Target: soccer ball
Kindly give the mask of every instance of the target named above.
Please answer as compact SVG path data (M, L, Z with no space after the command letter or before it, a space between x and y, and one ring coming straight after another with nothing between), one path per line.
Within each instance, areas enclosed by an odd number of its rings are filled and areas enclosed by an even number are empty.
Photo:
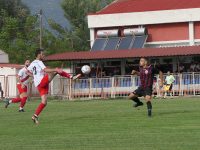
M92 71L91 70L90 66L86 65L85 65L83 66L82 66L81 70L83 74L88 74Z

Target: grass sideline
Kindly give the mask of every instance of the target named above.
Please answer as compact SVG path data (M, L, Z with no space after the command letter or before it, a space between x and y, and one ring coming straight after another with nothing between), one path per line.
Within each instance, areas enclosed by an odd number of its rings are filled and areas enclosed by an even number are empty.
M0 150L84 150L190 150L200 150L200 97L196 98L183 98L168 100L153 100L153 118L148 118L146 114L146 106L144 106L139 109L132 108L132 102L127 100L100 100L79 102L53 101L49 101L48 105L41 115L40 118L40 126L35 126L30 119L39 102L38 100L28 102L25 109L26 113L17 113L18 104L11 104L8 109L4 109L4 104L0 102L1 106L0 112L1 116L0 131Z

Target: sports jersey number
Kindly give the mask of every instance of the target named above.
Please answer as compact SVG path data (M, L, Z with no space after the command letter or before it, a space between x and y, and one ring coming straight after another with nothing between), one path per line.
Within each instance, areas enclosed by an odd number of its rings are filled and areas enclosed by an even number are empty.
M37 75L37 71L35 65L33 68L33 74L36 75Z

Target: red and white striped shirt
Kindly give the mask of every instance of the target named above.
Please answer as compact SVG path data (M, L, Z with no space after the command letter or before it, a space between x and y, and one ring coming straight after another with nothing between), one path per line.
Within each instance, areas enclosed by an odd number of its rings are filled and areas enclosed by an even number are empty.
M29 75L27 74L27 70L28 71L26 67L22 68L19 72L17 76L18 76L21 82L25 85L29 84L28 83Z

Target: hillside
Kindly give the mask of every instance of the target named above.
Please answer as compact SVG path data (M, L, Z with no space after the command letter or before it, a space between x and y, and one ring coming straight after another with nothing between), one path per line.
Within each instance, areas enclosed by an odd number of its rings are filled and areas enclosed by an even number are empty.
M34 15L38 13L40 9L43 9L44 15L47 17L45 18L44 16L44 23L45 27L49 28L47 24L46 18L48 19L52 19L56 21L59 24L64 27L69 27L69 23L67 19L64 17L64 13L60 5L62 0L31 0L22 0L22 2L28 6L32 14Z

